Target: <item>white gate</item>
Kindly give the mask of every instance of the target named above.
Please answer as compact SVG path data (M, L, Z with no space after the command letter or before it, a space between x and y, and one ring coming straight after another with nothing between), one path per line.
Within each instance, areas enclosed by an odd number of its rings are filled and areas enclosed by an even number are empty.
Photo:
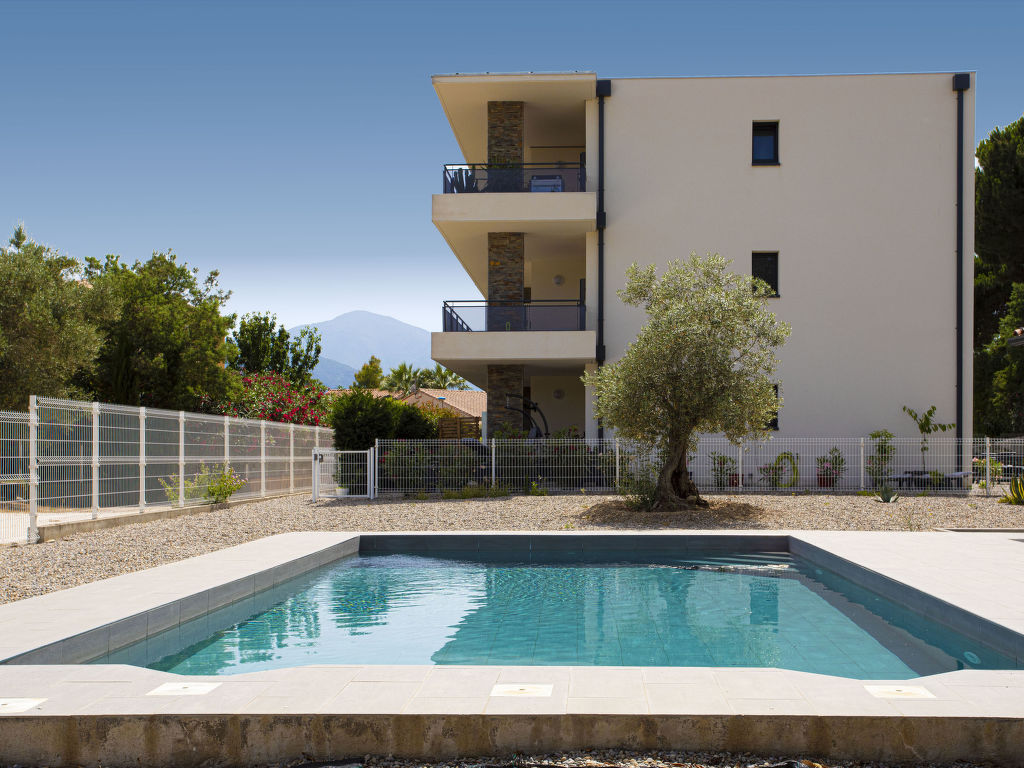
M375 498L375 448L362 451L342 451L331 449L315 449L312 454L312 500L316 501L322 498L339 498L343 497L368 498Z

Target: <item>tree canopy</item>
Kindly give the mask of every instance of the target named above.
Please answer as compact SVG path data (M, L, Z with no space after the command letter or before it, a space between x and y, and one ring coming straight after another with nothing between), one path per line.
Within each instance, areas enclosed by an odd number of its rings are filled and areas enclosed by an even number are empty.
M116 314L117 302L109 292L81 280L80 265L75 259L62 255L28 239L23 226L18 226L9 242L9 247L0 248L0 296L0 409L24 411L32 394L56 397L79 397L84 393L75 382L91 374L103 338L96 324L100 317Z
M1007 350L1006 343L1013 328L1024 325L1024 315L1019 286L1024 285L1024 117L1010 125L993 131L977 148L978 167L975 173L976 206L975 211L975 367L974 381L975 427L977 431L995 435L1023 431L1024 413L1020 395L1009 390L1019 382L1020 350Z
M694 252L688 260L671 260L660 279L654 266L640 267L635 263L626 270L627 286L617 294L627 305L644 308L648 320L620 359L585 375L583 383L595 389L595 415L620 436L654 452L659 464L655 506L706 505L688 474L687 459L701 433L722 433L734 442L748 436L764 437L767 425L782 403L776 396L773 378L777 365L775 350L784 343L791 329L767 309L764 300L773 290L761 280L729 271L729 262L717 254L698 257Z
M237 350L231 362L231 368L250 374L274 373L281 375L296 384L309 383L312 379L312 372L318 363L321 352L321 339L318 329L305 327L293 339L283 325L278 325L276 315L269 313L248 313L240 319L238 329L232 336L230 340Z
M233 381L224 365L231 352L225 336L234 323L234 316L220 314L231 293L219 289L217 272L213 271L200 281L197 270L177 262L175 253L154 253L148 261L127 265L117 256L109 255L102 261L93 257L86 260L84 278L96 288L108 292L118 300L121 310L100 318L99 329L105 339L97 355L95 370L84 381L96 398L107 402L177 409L193 409L203 393L218 401L227 398Z
M354 375L354 379L353 388L376 389L381 388L384 377L380 359L375 356L372 356Z

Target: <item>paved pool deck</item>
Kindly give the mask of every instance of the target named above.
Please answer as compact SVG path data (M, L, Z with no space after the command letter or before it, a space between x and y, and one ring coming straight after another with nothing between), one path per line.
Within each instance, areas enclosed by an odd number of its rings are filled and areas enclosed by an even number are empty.
M966 670L908 680L864 681L778 669L730 668L426 666L314 666L219 677L187 677L124 665L84 665L80 663L281 583L314 568L359 551L359 533L287 533L167 565L0 606L0 756L0 763L67 765L247 765L295 759L321 760L373 753L439 758L597 748L712 750L811 755L836 759L950 761L961 759L1024 767L1024 670L988 671ZM508 535L549 547L560 537L583 537L583 546L600 546L601 537L619 536L638 544L667 536L694 546L780 547L855 579L1024 661L1024 533L760 531L758 532L415 533L425 543Z

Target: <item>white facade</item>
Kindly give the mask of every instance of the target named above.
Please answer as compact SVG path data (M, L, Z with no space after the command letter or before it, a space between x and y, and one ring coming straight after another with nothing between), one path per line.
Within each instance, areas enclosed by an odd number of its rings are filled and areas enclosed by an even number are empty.
M606 362L618 360L644 320L642 311L624 306L616 295L629 263L658 264L696 252L718 252L732 261L736 271L750 273L753 252L778 252L779 297L769 300L771 308L794 329L780 356L778 378L784 403L779 420L780 436L860 436L884 427L899 435L917 435L901 405L921 410L936 404L938 420L952 422L957 416L957 359L961 365L961 431L971 437L974 76L962 94L962 213L957 208L958 96L951 73L931 74L723 78L614 79L603 102L603 153L596 75L439 76L434 83L468 163L487 163L487 102L522 102L525 116L523 162L576 160L586 150L586 191L434 195L434 221L487 299L488 272L497 262L488 253L487 232L525 233L524 281L531 299L575 300L586 278L583 328L436 333L432 356L486 389L488 364L522 364L525 384L555 429L575 423L592 438L598 431L578 376L597 361L599 284L598 163L604 162L604 341ZM778 123L778 165L752 163L752 130L755 122ZM962 346L957 353L957 218L962 217Z

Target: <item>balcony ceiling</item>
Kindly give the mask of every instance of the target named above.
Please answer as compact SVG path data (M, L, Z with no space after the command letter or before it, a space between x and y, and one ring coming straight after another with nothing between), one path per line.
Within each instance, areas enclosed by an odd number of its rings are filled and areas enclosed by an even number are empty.
M572 145L577 146L585 144L585 100L595 98L596 73L443 75L431 78L466 162L487 162L487 101L524 101L527 106L527 142L533 146Z

